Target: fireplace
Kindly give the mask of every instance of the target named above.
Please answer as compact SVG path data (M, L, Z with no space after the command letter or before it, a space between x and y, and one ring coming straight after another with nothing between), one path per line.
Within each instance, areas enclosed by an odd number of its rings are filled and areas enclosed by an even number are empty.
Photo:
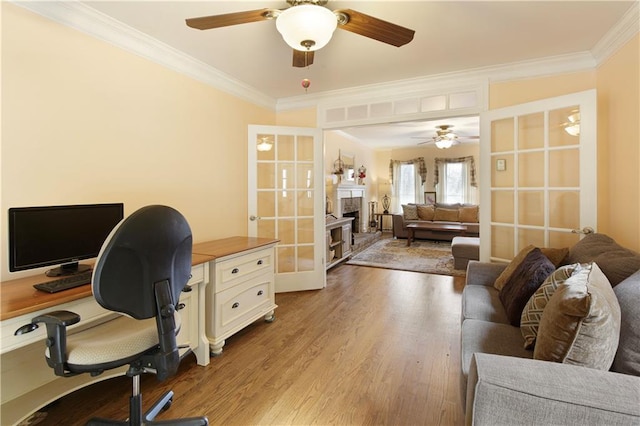
M362 202L362 197L357 197L355 198L345 198L341 199L341 209L343 217L353 217L354 219L352 229L354 233L360 233L360 213Z

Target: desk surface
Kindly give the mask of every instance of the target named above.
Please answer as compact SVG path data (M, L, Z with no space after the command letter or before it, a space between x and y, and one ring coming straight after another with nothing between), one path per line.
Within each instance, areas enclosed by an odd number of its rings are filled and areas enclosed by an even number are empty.
M0 282L0 320L4 320L62 304L87 297L92 296L91 285L88 284L55 293L46 293L33 288L33 284L46 281L47 277L42 274L9 281ZM231 237L224 239L206 242L193 245L192 265L198 265L224 256L270 244L276 243L278 240L262 238L242 237Z

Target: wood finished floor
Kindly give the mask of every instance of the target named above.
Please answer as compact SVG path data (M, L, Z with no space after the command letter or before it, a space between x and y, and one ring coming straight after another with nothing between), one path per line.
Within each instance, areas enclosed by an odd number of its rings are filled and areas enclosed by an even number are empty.
M208 367L197 366L193 354L184 360L177 376L161 383L150 375L144 375L141 386L146 407L168 388L175 392L173 407L158 416L157 420L207 414L211 425L462 425L463 419L459 390L460 295L465 279L451 277L347 265L341 265L331 270L327 277L327 288L319 291L276 294L276 321L270 324L259 321L227 340L223 355L212 359ZM95 384L64 397L49 407L43 425L79 425L96 416L118 419L126 419L131 388L130 378L120 377Z

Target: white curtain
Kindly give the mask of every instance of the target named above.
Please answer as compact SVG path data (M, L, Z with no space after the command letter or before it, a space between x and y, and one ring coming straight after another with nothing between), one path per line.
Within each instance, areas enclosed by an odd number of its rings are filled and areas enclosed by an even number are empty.
M392 193L391 212L402 213L401 205L408 203L424 203L424 195L423 186L426 179L426 168L424 164L424 158L421 157L416 159L407 161L397 161L391 160L390 165L390 177L392 184ZM410 166L412 173L403 173L402 169ZM403 181L411 176L413 181L409 182Z

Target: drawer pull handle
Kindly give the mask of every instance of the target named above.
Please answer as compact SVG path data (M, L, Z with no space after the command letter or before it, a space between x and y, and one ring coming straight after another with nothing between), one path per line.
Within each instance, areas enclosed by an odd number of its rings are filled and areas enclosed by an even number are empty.
M234 304L233 302L232 309L235 309L239 307L239 302L235 302Z
M176 308L177 311L178 309L178 311L183 309L187 306L183 303L179 303Z
M236 274L239 273L239 269L238 268L234 268L232 271L232 274Z
M185 285L182 290L182 292L183 292L187 293L192 291L193 290L191 286L187 285Z
M257 265L262 265L263 264L263 260L261 259L257 261Z
M190 280L193 276L191 273L189 276L189 278Z
M263 290L259 290L257 294L257 296L262 296L264 294Z
M32 332L38 328L38 325L35 323L30 323L22 326L17 329L14 333L15 336L21 335Z

